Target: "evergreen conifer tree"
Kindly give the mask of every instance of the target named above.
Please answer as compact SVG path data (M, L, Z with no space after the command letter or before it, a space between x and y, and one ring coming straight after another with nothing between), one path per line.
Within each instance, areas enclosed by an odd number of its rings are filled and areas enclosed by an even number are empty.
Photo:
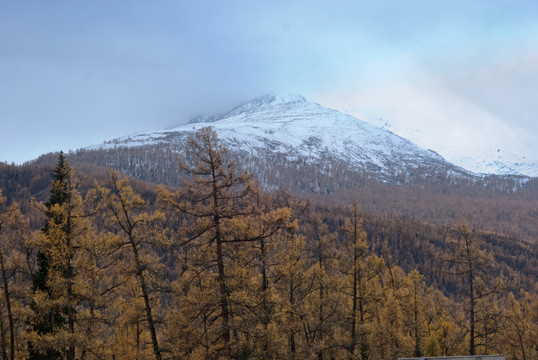
M51 335L59 329L64 328L67 322L71 328L73 320L73 309L69 306L62 306L62 302L57 299L58 295L51 287L49 281L52 272L60 269L53 269L54 265L51 259L51 252L41 246L37 254L37 268L32 277L32 291L33 297L30 307L35 314L30 321L30 328L39 336ZM64 231L69 231L70 223L65 221L65 212L56 211L55 207L62 206L69 203L71 198L71 170L63 153L59 154L57 165L53 172L53 180L50 187L49 200L45 203L47 220L42 232L45 237L50 236L54 225L63 225ZM31 339L28 344L29 360L37 359L46 360L61 359L62 355L61 349L51 347L43 348ZM61 269L63 277L72 277L72 269L69 265ZM37 299L47 302L46 306Z

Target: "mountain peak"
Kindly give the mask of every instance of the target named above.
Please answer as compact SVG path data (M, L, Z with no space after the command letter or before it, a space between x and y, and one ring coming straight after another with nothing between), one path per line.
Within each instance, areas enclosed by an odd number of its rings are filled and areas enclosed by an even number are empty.
M298 94L268 94L253 99L238 106L231 110L227 115L233 115L241 113L247 113L252 111L256 111L265 108L275 106L288 106L307 103L308 101L302 96Z
M288 94L271 94L265 95L253 100L254 101L258 100L267 104L272 105L288 103L302 103L307 102L306 98L299 94L290 93Z
M364 169L384 179L394 178L397 169L406 169L410 173L422 167L453 169L438 154L420 147L390 132L343 113L306 100L303 96L294 94L288 95L272 94L256 98L237 107L225 114L211 117L199 117L188 124L164 131L159 131L119 140L113 143L128 146L140 146L166 142L179 149L186 136L204 126L211 125L225 144L236 153L255 158L262 158L269 155L284 159L323 166L333 166L329 164L343 163L354 169Z
M307 99L301 95L293 93L287 94L268 94L255 98L244 103L223 114L215 115L198 115L187 122L187 124L206 123L211 123L235 115L243 113L250 113L275 106L283 106L287 107L299 104L304 104L308 103Z

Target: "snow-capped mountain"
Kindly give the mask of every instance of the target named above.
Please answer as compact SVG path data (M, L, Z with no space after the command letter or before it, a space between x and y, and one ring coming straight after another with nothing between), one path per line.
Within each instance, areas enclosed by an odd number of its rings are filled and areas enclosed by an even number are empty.
M140 133L114 140L93 148L109 149L116 147L148 146L165 143L178 150L184 147L186 137L202 127L211 126L232 152L258 158L270 155L284 157L289 161L300 161L307 164L329 164L335 161L345 162L351 169L363 169L385 180L398 174L411 175L419 169L428 169L433 172L453 173L470 176L466 171L447 162L439 155L433 151L422 148L411 142L388 131L354 117L309 101L298 95L281 96L277 95L269 95L254 99L233 109L227 113L218 116L198 117L185 124L169 129L145 133Z
M485 174L510 175L516 175L530 177L538 177L538 162L529 160L525 157L514 154L501 149L491 151L484 151L472 156L466 156L446 155L451 162L476 173Z

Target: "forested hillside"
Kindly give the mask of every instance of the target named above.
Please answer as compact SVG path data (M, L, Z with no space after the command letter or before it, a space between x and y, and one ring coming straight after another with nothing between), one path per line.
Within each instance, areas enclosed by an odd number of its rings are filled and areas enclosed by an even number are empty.
M265 191L284 190L301 199L332 205L349 205L350 199L356 199L362 211L387 217L411 217L421 222L443 225L456 223L463 217L474 227L493 232L512 236L535 243L538 238L538 178L527 178L515 176L480 176L453 172L445 167L435 168L415 168L412 173L397 167L391 169L390 181L379 179L375 173L362 168L354 168L344 161L334 158L328 158L315 164L302 159L290 160L286 156L270 153L265 157L252 156L244 152L232 152L231 156L236 160L238 168L251 174ZM188 162L186 147L182 152L164 143L149 146L127 147L93 150L80 150L66 155L74 168L93 175L106 175L111 168L145 182L176 187L180 186L179 161ZM46 154L25 167L25 172L35 165L54 166L58 154Z
M414 181L414 185L396 187L349 175L360 186L339 188L321 196L324 184L310 192L268 191L243 168L252 169L242 157L234 160L209 127L190 138L187 152L176 162L175 180L163 181L164 172L142 170L157 177L143 182L82 161L78 154L60 155L22 166L0 165L0 281L2 288L0 322L1 355L5 359L374 359L392 359L407 356L503 353L514 359L538 359L538 275L535 185L532 179L524 185L512 179L489 178L490 188L481 183L451 183ZM292 172L280 175L283 181L314 179ZM344 180L336 170L327 168L327 181Z

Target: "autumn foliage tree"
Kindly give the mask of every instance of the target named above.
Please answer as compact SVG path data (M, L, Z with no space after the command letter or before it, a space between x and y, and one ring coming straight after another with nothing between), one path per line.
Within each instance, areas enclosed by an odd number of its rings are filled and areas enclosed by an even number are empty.
M468 350L470 355L475 355L477 352L477 342L480 334L478 330L477 321L478 317L487 309L480 306L485 300L498 292L501 284L500 279L494 280L490 271L493 260L492 255L481 248L481 241L474 231L470 229L468 224L462 221L456 225L457 239L449 238L449 251L443 256L445 264L450 267L444 271L451 275L462 277L466 283L468 291L466 295L467 299L467 305L466 310L468 318L468 336L469 346ZM486 346L487 337L482 332L482 346Z
M19 257L17 251L17 244L14 237L20 236L16 233L26 230L27 222L23 219L17 203L7 205L7 200L0 189L0 275L3 289L2 296L2 311L0 314L1 340L2 358L7 359L14 360L16 355L15 343L16 339L16 331L15 316L13 310L13 300L12 287L17 275L16 273L21 271L20 267L17 269L17 261ZM9 336L9 341L7 341L4 330L4 308L7 316ZM9 353L7 350L9 343Z
M290 210L285 208L266 211L258 205L258 192L250 177L245 173L238 174L235 163L228 159L227 149L218 141L216 134L211 128L203 128L189 140L190 150L188 157L191 163L180 165L185 177L179 192L173 193L161 188L159 196L162 201L183 216L181 245L190 248L186 266L190 268L183 281L184 300L180 304L178 319L181 328L187 324L197 323L199 331L190 335L183 354L204 358L229 358L252 352L255 345L249 335L249 330L254 324L249 322L249 308L255 306L245 293L258 282L249 271L255 256L255 245L272 236L282 227L289 226ZM264 286L262 274L262 292Z
M368 325L372 320L371 304L373 300L374 279L379 276L383 268L383 261L369 251L367 236L362 224L363 220L356 201L350 207L349 216L345 218L341 231L343 235L343 241L339 253L339 270L344 277L342 291L347 300L345 304L347 314L345 318L350 320L346 327L350 333L345 346L351 357L359 357L364 360L368 358L369 348L369 332Z
M97 186L97 191L101 200L101 206L105 214L105 220L116 232L116 236L111 236L109 245L116 259L116 271L125 273L126 278L118 280L120 284L125 284L124 289L129 289L130 279L132 275L136 284L131 293L125 294L129 300L136 300L140 295L144 302L142 306L145 316L145 325L149 331L154 358L158 360L162 359L162 352L159 343L158 327L155 319L156 307L156 301L153 295L158 289L159 271L159 259L154 250L162 244L163 234L160 225L162 221L162 213L158 211L151 213L146 212L147 203L138 193L134 192L126 179L121 179L117 173L111 172L109 187ZM137 305L134 301L129 305Z

